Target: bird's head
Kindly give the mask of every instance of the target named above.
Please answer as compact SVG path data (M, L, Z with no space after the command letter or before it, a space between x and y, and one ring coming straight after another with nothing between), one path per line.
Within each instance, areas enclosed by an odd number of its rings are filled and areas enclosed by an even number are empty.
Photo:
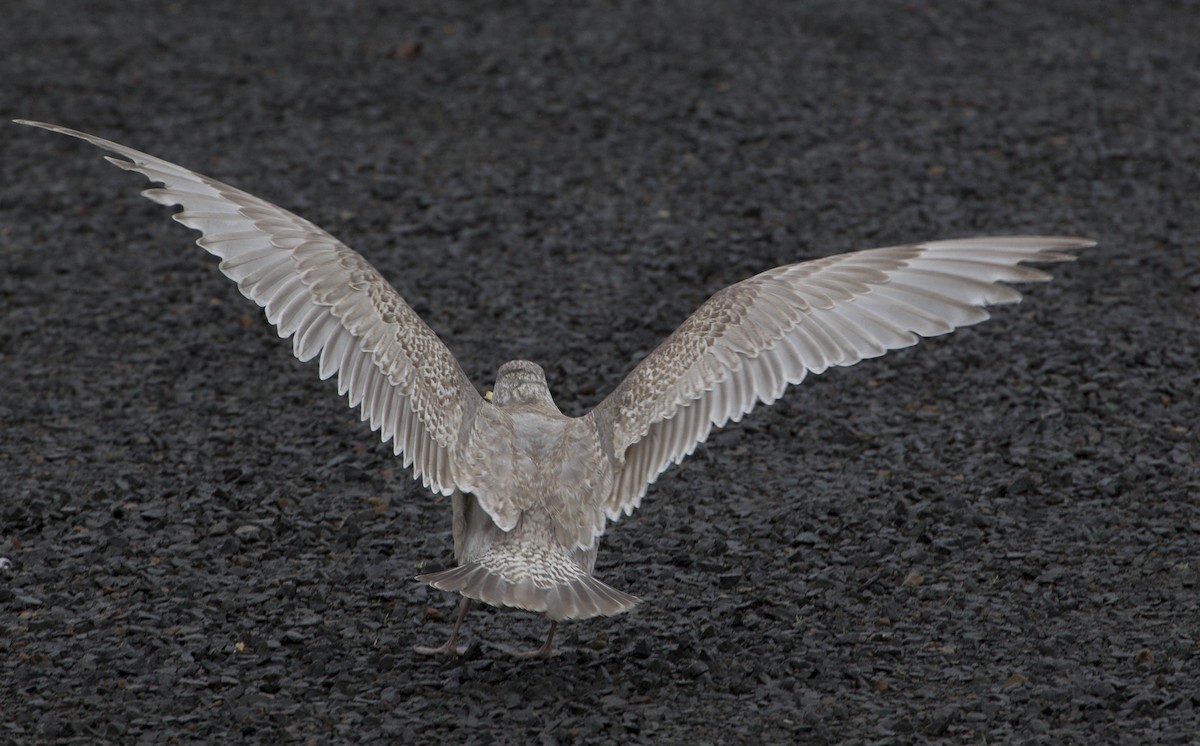
M508 362L501 366L497 372L496 381L490 399L493 404L500 406L524 405L534 403L554 404L549 391L543 369L533 362L519 360Z

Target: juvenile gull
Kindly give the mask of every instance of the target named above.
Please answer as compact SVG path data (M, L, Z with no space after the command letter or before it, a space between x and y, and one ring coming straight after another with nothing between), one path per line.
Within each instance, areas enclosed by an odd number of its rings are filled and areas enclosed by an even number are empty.
M202 175L122 145L53 124L17 121L78 138L123 157L105 159L163 185L142 193L159 204L183 206L173 219L203 233L197 244L222 260L218 268L259 306L302 362L318 357L320 378L338 377L338 389L381 436L429 490L451 496L455 568L417 578L464 597L451 636L443 646L414 648L421 653L460 654L456 639L472 600L544 613L553 621L544 646L523 656L549 657L558 621L621 613L639 601L591 576L605 524L632 512L660 473L694 451L714 427L737 421L759 402L775 402L789 385L834 366L846 366L988 318L983 306L1020 301L1020 294L1002 282L1046 281L1050 275L1020 263L1073 260L1068 251L1094 245L1090 240L1064 237L979 238L919 243L843 254L773 269L718 291L631 372L594 410L578 418L564 416L553 402L542 368L529 361L507 362L498 369L493 393L481 398L446 346L363 257L314 225L288 211Z

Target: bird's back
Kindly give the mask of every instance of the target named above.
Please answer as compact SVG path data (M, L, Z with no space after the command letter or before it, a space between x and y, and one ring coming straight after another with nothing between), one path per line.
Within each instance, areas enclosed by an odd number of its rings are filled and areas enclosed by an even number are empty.
M590 577L605 519L601 506L613 483L612 466L601 450L599 437L591 420L570 418L553 411L492 407L482 409L459 462L471 488L456 498L456 545L462 547L458 568L420 577L436 586L493 604L543 611L554 620L617 614L633 606L638 600Z

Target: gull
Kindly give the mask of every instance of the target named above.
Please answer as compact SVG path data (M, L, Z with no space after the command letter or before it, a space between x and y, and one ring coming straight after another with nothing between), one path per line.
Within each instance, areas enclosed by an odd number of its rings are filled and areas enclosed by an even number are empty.
M182 206L173 219L203 234L196 243L220 259L219 269L262 309L300 361L318 360L321 380L336 376L339 390L427 489L451 498L455 568L416 576L434 587L461 594L459 612L449 639L439 647L414 647L417 653L462 655L456 641L472 601L544 613L552 622L544 645L520 657L550 657L558 622L624 613L640 600L592 576L599 543L608 523L633 512L659 474L692 453L713 429L738 421L757 404L775 402L789 386L835 366L847 366L990 317L984 306L1018 302L1021 294L1005 283L1047 281L1049 274L1022 263L1071 261L1075 250L1094 245L1092 240L1068 237L1022 236L933 241L846 253L774 268L716 292L647 357L594 409L581 417L565 417L554 403L541 366L519 359L498 368L493 389L481 397L447 347L366 259L317 226L284 209L211 178L131 148L82 132L38 121L15 121L81 139L120 156L105 159L163 186L142 191L147 198L167 206Z

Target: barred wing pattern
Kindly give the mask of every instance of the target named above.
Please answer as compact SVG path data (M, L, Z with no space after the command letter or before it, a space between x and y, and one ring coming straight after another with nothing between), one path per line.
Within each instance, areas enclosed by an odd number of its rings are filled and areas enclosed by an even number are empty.
M292 338L294 355L304 362L319 356L319 376L324 380L337 373L339 394L348 396L350 407L361 406L361 417L388 442L425 486L448 496L455 490L455 451L460 435L482 400L449 350L391 286L362 256L310 222L288 211L205 176L125 146L74 130L40 122L17 120L22 123L78 138L128 159L105 158L122 169L138 172L164 186L145 190L142 194L159 204L184 207L173 219L204 234L196 243L221 259L220 270L237 283L241 293L262 307L281 338Z
M1074 260L1066 251L1094 245L1090 240L1053 237L1013 237L940 241L861 251L775 268L717 292L642 362L590 415L610 438L617 476L611 495L601 497L606 515L613 520L636 509L648 486L670 465L679 462L707 438L712 428L740 420L757 402L772 403L788 386L834 366L850 365L990 317L983 306L1020 301L1019 292L998 282L1046 281L1050 275L1019 263Z

